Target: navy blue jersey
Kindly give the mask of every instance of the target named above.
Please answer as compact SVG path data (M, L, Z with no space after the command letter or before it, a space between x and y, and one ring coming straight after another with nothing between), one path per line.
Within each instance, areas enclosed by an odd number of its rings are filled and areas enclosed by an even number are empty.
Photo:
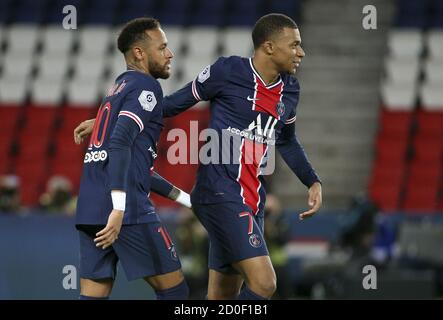
M221 57L212 65L206 67L193 81L177 92L163 100L164 116L173 116L185 110L200 100L211 100L211 110L210 127L218 133L218 139L211 138L207 143L218 146L219 153L218 157L219 163L200 163L197 175L197 180L192 196L193 203L204 204L227 202L235 202L244 204L255 214L262 214L265 200L265 189L263 176L260 169L267 165L267 156L271 148L276 145L283 158L304 184L309 187L315 182L320 180L311 166L302 148L295 135L296 108L299 100L300 87L296 78L287 74L281 74L273 84L267 86L253 66L252 58L231 57ZM226 134L237 137L240 143L233 143L229 151L231 161L227 163L223 159L226 150L222 147Z
M111 189L119 189L126 192L126 203L123 224L133 224L159 221L148 195L152 184L150 174L156 154L156 145L163 126L162 121L162 104L163 94L159 82L152 77L137 71L129 70L119 76L103 100L97 115L89 146L85 155L77 208L76 224L106 224L109 215L112 210ZM126 157L127 165L124 169L112 167L112 161L120 157L119 150L113 144L118 145L117 136L118 128L125 130L119 133L120 140L128 136L133 136L128 145L128 151Z

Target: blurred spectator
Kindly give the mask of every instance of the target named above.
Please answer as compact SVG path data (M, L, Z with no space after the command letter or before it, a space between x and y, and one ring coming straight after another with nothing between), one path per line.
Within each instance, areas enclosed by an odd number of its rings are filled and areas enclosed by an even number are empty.
M205 299L207 294L208 272L208 254L209 248L208 239L206 231L193 213L188 209L184 209L181 213L181 220L175 232L179 247L178 250L184 274L190 289L190 299Z
M14 175L6 175L0 177L0 212L15 213L20 211L20 194L19 190L20 186L19 178Z
M68 215L72 215L75 213L76 203L76 198L72 194L72 185L70 181L66 177L62 176L54 176L49 179L47 184L47 188L45 193L40 197L40 209L44 210L48 212L52 212L63 213Z
M265 237L268 249L277 277L277 289L273 299L289 299L293 294L291 277L287 265L288 257L284 247L289 240L290 234L290 224L282 212L281 205L277 197L269 193L266 198L265 209Z

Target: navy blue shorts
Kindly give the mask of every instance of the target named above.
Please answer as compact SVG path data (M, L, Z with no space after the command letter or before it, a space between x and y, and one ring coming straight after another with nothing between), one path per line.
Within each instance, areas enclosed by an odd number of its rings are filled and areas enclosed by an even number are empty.
M116 266L119 259L129 281L140 278L163 274L179 270L181 266L175 247L165 227L160 222L152 222L152 223L128 225L123 225L117 240L109 247L104 250L95 246L94 239L97 232L104 228L104 226L88 225L80 225L76 227L79 229L80 245L80 277L87 279L99 279L110 278L115 279L116 275Z
M264 219L260 216L255 216L249 211L244 211L245 206L234 203L222 203L218 204L193 204L193 209L196 215L207 231L210 241L208 263L209 268L224 273L235 274L239 273L230 264L253 257L269 255L263 234L264 232Z

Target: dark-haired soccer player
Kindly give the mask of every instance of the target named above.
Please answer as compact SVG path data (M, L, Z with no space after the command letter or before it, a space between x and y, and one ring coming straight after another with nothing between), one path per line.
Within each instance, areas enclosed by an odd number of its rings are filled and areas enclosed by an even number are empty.
M274 143L287 164L308 189L308 204L310 209L300 214L300 219L308 218L318 211L322 203L322 192L320 179L310 164L304 151L295 134L296 108L299 100L300 86L294 75L305 53L302 48L299 29L293 19L281 14L269 14L259 19L253 28L252 37L255 51L253 58L244 58L235 56L219 58L213 65L208 66L191 82L182 89L163 99L164 116L169 117L179 114L202 100L211 100L211 112L210 127L218 132L219 139L206 142L214 146L213 150L219 150L218 163L200 164L197 175L197 181L191 196L191 200L194 211L208 232L210 241L208 299L269 299L276 289L276 279L263 236L264 205L266 194L260 168L264 166L269 149ZM240 142L229 150L231 160L238 156L238 162L223 163L223 140L226 132L237 136Z
M81 299L107 299L110 293L116 274L116 265L119 259L129 281L141 277L152 286L156 293L158 299L186 299L188 295L188 288L181 271L181 266L173 243L166 229L161 223L148 196L151 188L150 172L156 155L156 146L162 127L162 90L157 78L167 79L170 74L170 63L173 55L167 46L167 39L158 21L151 18L141 18L130 21L122 30L118 39L118 48L123 54L129 69L116 78L114 85L103 100L95 121L88 149L85 156L77 209L76 224L80 238L80 253Z
M208 299L269 299L276 289L276 278L263 235L263 211L266 195L261 171L270 148L275 144L282 157L308 190L308 202L310 209L300 215L300 220L309 217L319 210L322 201L321 182L308 160L295 134L296 108L299 100L300 86L294 75L305 53L302 48L299 29L293 19L281 14L269 14L259 19L253 28L252 37L255 51L252 59L235 56L219 58L213 65L208 66L190 83L180 90L164 99L164 116L173 116L189 108L201 100L211 100L211 112L210 127L218 133L219 139L210 139L209 143L219 150L219 163L200 164L194 189L191 195L193 210L208 232L210 241ZM239 144L230 147L230 160L237 158L237 162L223 163L223 133L229 133L238 138ZM241 289L244 280L245 286Z

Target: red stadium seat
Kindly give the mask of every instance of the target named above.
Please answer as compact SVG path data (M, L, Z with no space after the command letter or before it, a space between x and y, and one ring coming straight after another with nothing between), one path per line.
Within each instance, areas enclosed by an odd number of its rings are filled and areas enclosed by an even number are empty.
M78 124L85 120L87 120L95 117L97 110L96 108L75 108L68 106L62 107L62 122L59 134L68 135L73 136L73 131Z
M401 190L400 186L396 185L379 184L377 185L370 186L369 190L369 194L372 201L377 204L380 209L387 213L392 212L398 209L399 205Z
M415 137L413 145L414 150L414 154L413 159L419 161L423 163L434 164L440 164L443 158L443 135L441 141L438 137L430 138L432 137L427 138L421 135Z
M20 119L22 115L23 109L25 109L20 106L12 105L7 105L1 104L0 107L0 119L3 119L0 127L0 131L1 135L8 132L13 132L17 126L18 122Z
M425 111L421 110L417 115L418 125L418 131L420 135L431 137L441 137L443 140L443 112L439 112L435 111L436 112Z
M38 200L40 195L44 192L44 181L47 175L47 163L43 161L35 162L37 161L17 161L15 165L15 170L16 174L20 177L21 201L23 205L28 206L33 206L38 204Z
M384 137L394 138L401 139L407 139L410 132L413 116L413 112L401 111L390 111L382 109L380 116L380 135Z
M406 161L408 143L406 139L389 138L385 138L379 136L377 140L376 153L376 157L377 161L383 161L387 163L396 164L400 164Z
M31 105L27 107L25 112L26 120L26 129L30 131L45 130L49 130L54 126L57 114L59 108L55 107L41 106L37 106Z
M437 189L433 187L424 186L420 186L413 182L410 182L407 186L406 191L406 195L404 203L402 207L406 210L421 213L427 213L436 211L437 207Z

